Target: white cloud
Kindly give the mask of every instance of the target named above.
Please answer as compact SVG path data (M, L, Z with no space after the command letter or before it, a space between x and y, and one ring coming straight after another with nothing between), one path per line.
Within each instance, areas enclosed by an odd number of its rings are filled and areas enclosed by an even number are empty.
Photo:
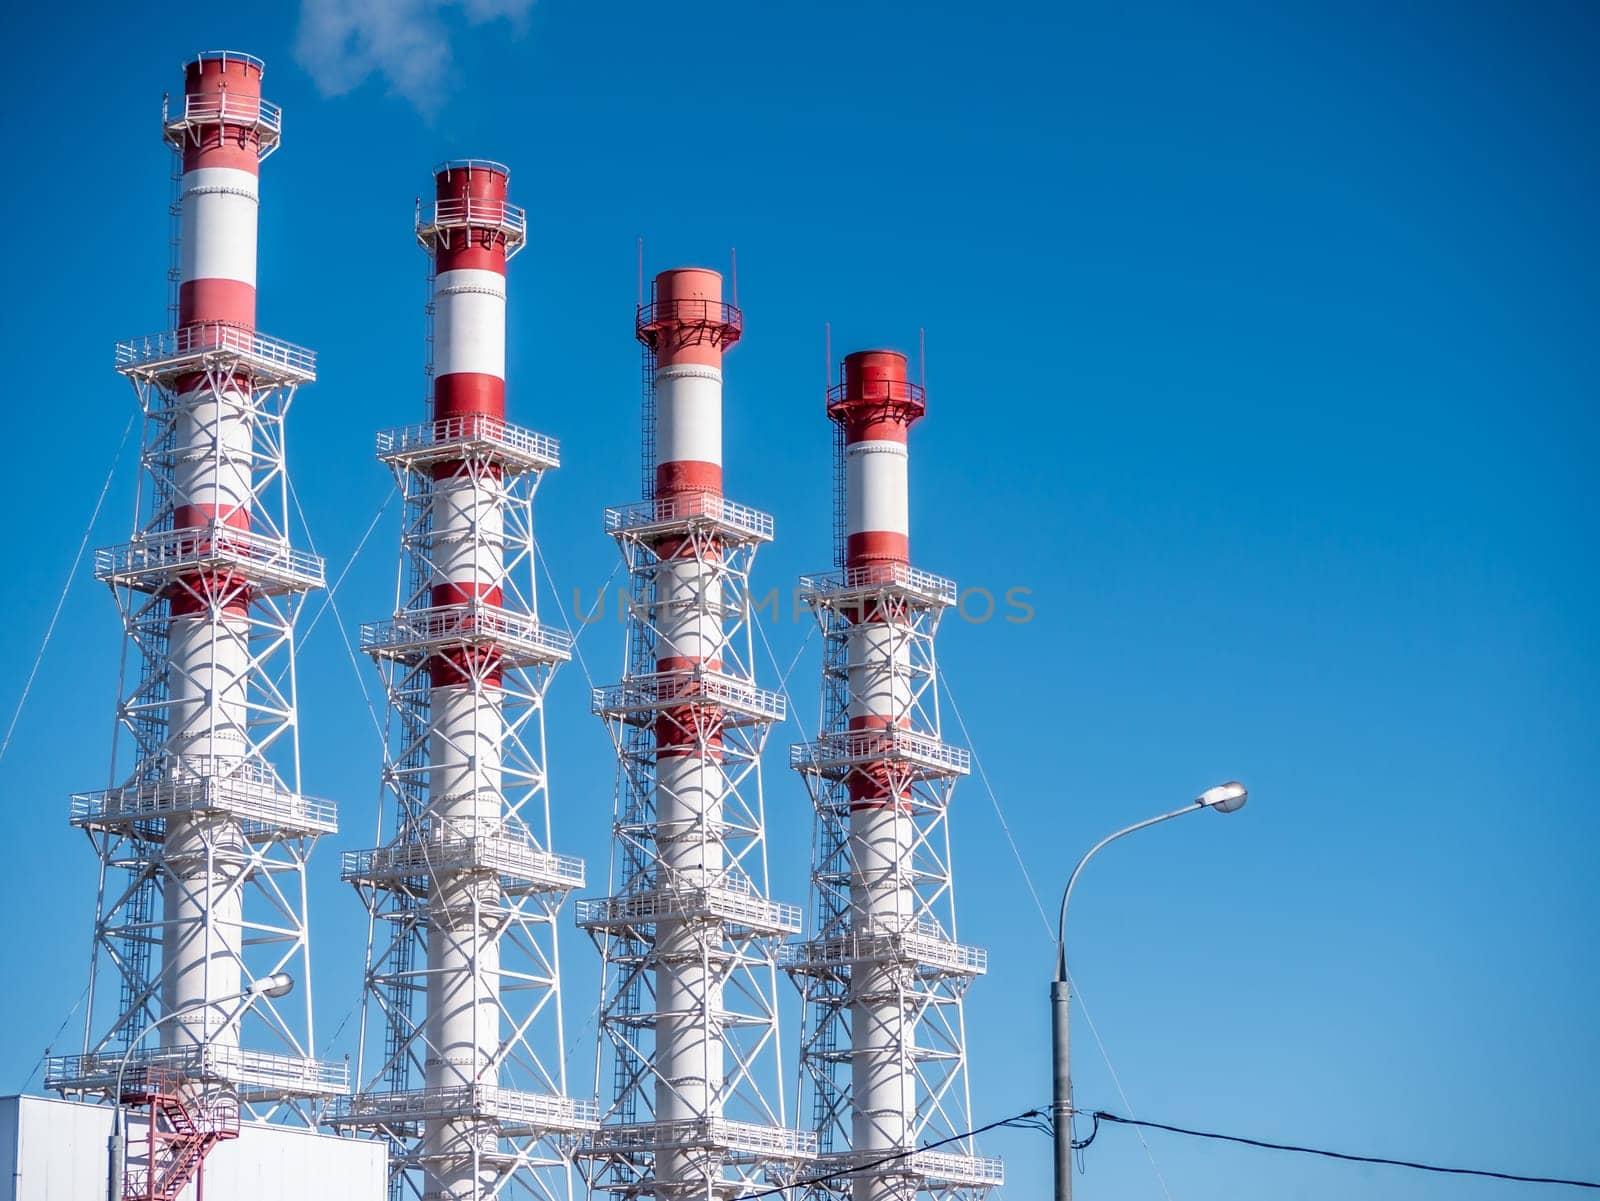
M457 7L470 27L504 19L520 28L535 0L303 0L294 54L324 95L340 95L353 90L375 74L383 77L392 91L426 113L438 106L451 60L450 30L445 11Z

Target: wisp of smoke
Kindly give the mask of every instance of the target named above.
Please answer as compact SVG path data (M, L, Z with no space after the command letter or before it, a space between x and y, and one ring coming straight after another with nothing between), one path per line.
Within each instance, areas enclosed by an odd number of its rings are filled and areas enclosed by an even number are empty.
M469 28L504 18L518 26L528 15L534 0L303 0L294 54L325 96L348 93L375 74L383 77L392 91L425 113L437 107L451 60L450 29L445 10L459 9Z

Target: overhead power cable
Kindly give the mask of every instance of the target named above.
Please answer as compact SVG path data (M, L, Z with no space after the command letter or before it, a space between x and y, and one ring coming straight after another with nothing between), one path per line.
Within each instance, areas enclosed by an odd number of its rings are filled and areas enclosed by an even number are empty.
M1468 1176L1522 1183L1560 1185L1600 1191L1600 1182L1575 1179L1509 1173L1485 1169L1443 1166L1391 1158L1361 1155L1219 1133L1195 1130L1151 1121L1124 1117L1104 1111L1096 1111L1091 1114L1097 1127L1100 1121L1161 1130L1186 1136L1351 1162L1398 1167L1440 1174Z
M1037 1128L1036 1121L1045 1117L1044 1110L1031 1109L971 1130L885 1156L875 1160L751 1193L737 1195L730 1201L755 1201L759 1199L783 1195L794 1189L807 1187L845 1176L850 1176L912 1156L922 1152L965 1140L994 1129L1005 1127Z

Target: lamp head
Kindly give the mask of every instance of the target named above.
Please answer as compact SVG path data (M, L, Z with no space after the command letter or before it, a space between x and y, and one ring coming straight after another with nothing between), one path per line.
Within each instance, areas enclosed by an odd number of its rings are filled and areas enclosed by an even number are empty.
M279 972L255 981L249 989L249 995L256 997L264 996L276 1000L287 995L294 989L295 980L289 973Z
M1243 808L1248 798L1248 790L1240 781L1229 781L1206 790L1196 798L1196 803L1210 808L1219 813L1231 813Z

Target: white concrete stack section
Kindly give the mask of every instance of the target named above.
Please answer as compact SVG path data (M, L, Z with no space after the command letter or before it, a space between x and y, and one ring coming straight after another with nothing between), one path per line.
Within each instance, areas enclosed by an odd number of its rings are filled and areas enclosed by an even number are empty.
M978 1156L967 1141L939 1150L917 1149L969 1130L962 998L968 985L987 965L983 951L956 943L947 813L953 782L968 770L968 753L941 742L933 638L941 612L957 599L955 585L909 565L908 431L926 410L923 389L907 379L905 356L893 351L863 351L845 357L840 384L828 392L828 415L838 424L843 484L841 570L802 579L802 596L818 617L825 639L820 739L792 748L791 763L808 780L817 817L812 891L814 936L785 948L784 961L807 1005L801 1059L821 1153L818 1175L837 1174L808 1188L805 1195L867 1201L906 1201L919 1195L967 1201L1004 1182L1000 1162Z
M721 1111L715 1089L724 1076L725 1048L698 1017L701 1004L714 1013L722 1009L721 958L700 954L700 937L692 920L666 916L656 925L656 1119L662 1122L687 1122ZM661 877L691 891L715 887L727 866L726 850L713 833L720 825L727 782L723 771L721 738L714 712L686 708L665 711L656 728L656 837ZM698 341L683 347L670 344L657 353L656 499L669 505L682 495L691 509L715 503L722 489L721 347ZM685 682L722 668L724 635L721 579L703 570L690 546L675 541L658 544L662 554L655 568L655 595L659 626L655 665L658 676ZM675 1180L691 1169L684 1152L670 1146L658 1154L658 1175ZM674 296L686 278L676 274L671 280Z
M222 1009L205 1002L240 991L242 896L235 883L243 849L238 816L215 810L168 820L165 853L170 880L164 891L163 1007L182 1013L161 1032L166 1046L197 1045L210 1039L236 1044L238 1032ZM230 776L240 768L247 746L250 597L246 580L197 574L182 580L170 599L169 763L172 773L197 779ZM230 138L226 125L184 147L180 215L179 328L198 331L202 343L215 328L249 332L255 326L259 146ZM198 372L176 378L177 412L172 477L181 502L172 514L175 528L251 530L252 438L249 376ZM186 78L186 108L210 103L239 109L260 108L260 72L238 56L200 57Z
M569 656L570 638L538 623L532 501L543 473L559 465L555 441L505 422L506 265L525 240L525 214L508 200L509 171L487 160L455 160L435 169L435 200L418 216L418 238L432 257L433 370L430 421L379 435L379 458L393 468L405 499L397 607L392 619L363 627L361 644L384 668L394 734L383 775L397 802L388 844L345 856L344 876L358 888L374 920L366 1028L373 1045L363 1048L361 1092L331 1109L329 1124L370 1132L390 1144L393 1179L431 1201L478 1201L510 1191L541 1198L570 1196L572 1140L593 1125L594 1106L567 1097L561 1029L557 917L568 890L583 883L583 863L551 852L542 706L552 671Z
M90 1008L82 1054L51 1062L46 1083L65 1093L109 1094L124 1050L131 1049L127 1089L142 1090L144 1075L157 1070L195 1105L244 1106L246 1115L309 1121L318 1102L345 1089L345 1065L313 1059L304 870L313 842L336 827L333 807L299 791L293 623L302 596L323 585L323 564L290 545L284 418L299 386L315 378L312 353L256 332L256 238L260 162L279 145L281 113L261 96L262 62L236 52L206 52L188 63L180 105L164 113L164 137L179 156L176 328L117 346L117 369L132 382L145 419L143 497L131 543L99 551L95 569L119 600L128 644L118 730L133 759L120 786L74 797L73 822L88 832L102 863ZM292 1000L275 999L252 986L281 971L298 981Z
M611 1094L602 1125L583 1147L592 1188L674 1201L738 1195L794 1175L810 1157L814 1141L784 1126L774 977L778 939L799 927L799 909L767 900L759 757L770 723L784 717L783 698L753 683L747 605L749 568L756 547L771 538L771 518L724 499L722 492L722 359L741 331L739 311L723 301L719 274L693 267L660 273L635 325L646 355L646 462L654 465L646 500L606 512L606 529L618 540L630 578L626 668L622 683L594 691L594 710L609 722L620 755L612 896L578 903L578 923L593 935L605 958L600 1072L610 1065Z

